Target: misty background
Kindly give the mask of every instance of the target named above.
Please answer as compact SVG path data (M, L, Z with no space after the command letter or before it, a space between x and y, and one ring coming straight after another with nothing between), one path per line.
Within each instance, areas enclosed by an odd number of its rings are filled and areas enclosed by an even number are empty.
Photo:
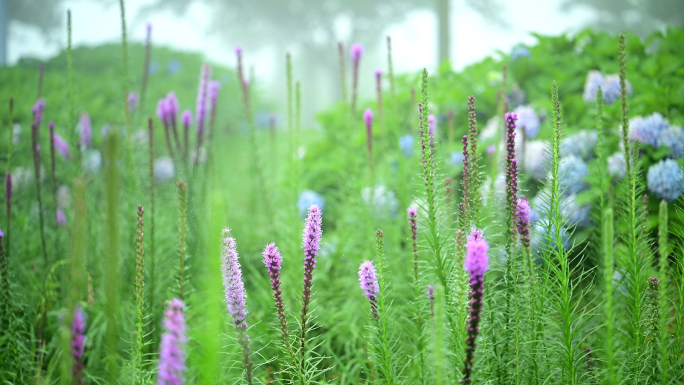
M146 23L153 25L152 41L154 45L201 53L209 63L229 67L235 67L234 47L243 46L246 66L254 70L262 99L278 106L285 100L284 57L287 51L293 54L295 78L302 81L304 123L312 124L315 112L327 107L340 98L339 71L337 43L343 41L346 51L353 42L361 43L367 48L360 69L360 98L370 97L374 86L373 70L386 68L385 37L392 36L395 73L414 72L424 67L433 70L445 62L456 70L500 52L509 52L517 44L535 44L534 34L555 35L575 32L587 27L613 32L632 31L644 36L653 31L684 24L684 0L348 0L126 0L129 40L143 42ZM0 0L0 65L14 65L22 58L47 59L66 47L66 9L72 12L74 46L120 42L121 27L119 0Z

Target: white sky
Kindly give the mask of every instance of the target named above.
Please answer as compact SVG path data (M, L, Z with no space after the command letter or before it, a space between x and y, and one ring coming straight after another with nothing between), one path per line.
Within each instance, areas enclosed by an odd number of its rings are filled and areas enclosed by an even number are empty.
M506 30L488 25L486 21L466 5L464 0L452 0L452 61L458 69L482 59L499 50L508 51L516 44L534 42L531 32L553 35L575 31L584 25L590 16L589 11L576 11L564 14L559 9L560 0L508 0L502 14L507 16L512 27ZM232 67L235 62L233 48L239 41L228 43L206 35L204 21L212 17L206 6L194 4L183 17L167 12L156 13L150 20L141 20L134 17L139 9L151 0L126 0L126 7L130 39L143 41L145 32L145 22L150 21L153 25L153 43L183 50L201 52L209 61ZM377 38L383 42L386 35L392 36L395 71L414 71L424 67L433 67L436 63L436 19L433 13L427 11L413 12ZM120 37L119 5L106 7L77 0L68 0L66 6L72 10L74 45L92 45L108 42L118 42ZM11 39L8 46L9 63L14 63L22 56L45 58L55 55L65 44L66 37L57 35L51 42L45 41L38 32L24 26L15 26L10 29ZM282 60L275 60L275 53L268 49L246 54L246 65L255 65L256 75L267 85L280 79ZM373 60L382 68L384 59L381 53L368 57L365 67L371 68ZM435 28L424 28L432 24Z

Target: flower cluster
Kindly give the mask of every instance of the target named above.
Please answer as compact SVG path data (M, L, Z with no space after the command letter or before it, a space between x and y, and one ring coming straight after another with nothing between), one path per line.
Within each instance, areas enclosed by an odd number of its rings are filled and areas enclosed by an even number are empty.
M530 223L531 219L529 202L526 197L521 197L523 198L518 199L517 206L517 230L520 237L521 242L524 247L530 247Z
M561 156L566 157L572 155L586 161L592 158L596 146L598 142L598 133L594 130L580 130L579 132L573 135L569 136L562 140L561 145Z
M682 193L684 189L684 184L682 180L682 171L677 161L670 159L665 159L651 166L648 171L647 176L647 187L657 197L671 202L677 199Z
M92 143L92 126L90 118L87 113L82 113L80 117L79 125L80 131L80 138L79 147L86 149L90 147Z
M377 296L379 293L379 288L376 271L372 261L365 261L360 266L358 274L359 278L360 287L369 301L372 315L375 320L379 319L377 311Z
M372 211L374 216L381 217L388 217L393 218L397 216L398 204L394 191L390 190L383 184L377 184L373 187L364 187L361 191L361 196L363 201Z
M606 104L611 104L620 98L621 91L619 75L615 74L607 75L603 75L600 71L592 70L588 74L584 89L583 97L586 102L595 102L597 98L598 88L601 87L603 94L603 99ZM630 83L626 80L626 88L627 94L632 94L632 88Z
M661 114L656 112L646 117L638 116L629 120L628 140L637 141L651 146L655 148L668 147L670 151L670 157L677 159L684 155L684 131L680 126L671 126Z
M524 130L524 134L526 139L534 139L539 134L541 123L539 116L531 106L526 106L519 106L512 112L518 117L517 126Z
M625 176L625 172L626 164L624 152L618 151L612 155L607 158L608 167L608 174L613 175L618 179L623 179Z
M73 383L80 385L84 383L83 372L84 367L83 362L83 357L85 346L85 339L86 317L80 304L75 306L71 326L71 354L74 360L72 368L72 373Z
M157 385L179 385L184 383L183 374L185 367L185 361L184 344L186 341L186 327L183 312L184 305L182 301L178 299L173 299L167 305L164 322L164 333L161 339L159 358Z
M463 384L470 384L472 380L471 375L474 364L474 355L476 347L476 339L479 333L479 328L480 314L482 309L484 282L484 274L489 269L488 265L489 261L488 252L489 246L484 239L480 230L473 230L466 244L466 254L464 266L469 275L469 279L471 287L471 292L469 296L471 300L469 312L470 316L468 321L464 363L463 374Z

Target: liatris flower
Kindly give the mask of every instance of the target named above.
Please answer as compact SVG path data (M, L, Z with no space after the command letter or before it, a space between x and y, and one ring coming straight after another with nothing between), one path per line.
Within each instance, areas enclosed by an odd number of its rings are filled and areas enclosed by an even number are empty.
M659 147L660 143L660 138L663 132L669 128L669 124L661 114L656 112L649 116L645 117L637 116L629 120L628 140L635 141L637 140L643 144L649 145L655 148Z
M608 171L610 175L614 175L618 179L623 179L625 175L625 170L626 166L624 152L619 151L608 157L607 161L608 165Z
M357 96L358 84L359 65L361 57L364 52L364 47L360 44L356 43L351 46L350 52L352 60L353 67L352 78L353 78L352 85L352 100L351 104L352 108L352 111L355 110Z
M376 87L377 101L379 114L382 114L382 71L377 69L374 73L376 80Z
M188 184L182 179L176 183L176 188L179 212L178 211L179 217L179 255L180 259L179 284L179 295L181 299L183 298L184 278L185 265L186 245L187 217L188 195Z
M56 212L56 223L61 227L65 226L67 221L65 213L63 209L62 208L58 208Z
M72 373L73 383L80 385L84 384L83 373L84 366L83 364L84 344L85 340L86 316L81 306L77 304L74 310L71 326L71 352L74 362L73 361Z
M427 284L427 289L424 293L427 295L429 304L430 304L431 316L434 317L434 298L435 300L434 294L434 290L435 290L434 286Z
M211 75L211 68L208 64L204 64L202 67L199 86L197 98L196 112L195 114L197 121L197 130L198 138L203 135L207 116L207 102L209 82Z
M517 230L521 240L522 245L527 248L530 246L530 207L528 199L523 197L518 200L517 205Z
M373 120L373 113L371 109L366 109L363 115L363 117L366 127L366 136L367 148L369 157L372 157L373 134L372 130Z
M127 100L129 110L131 113L134 112L137 106L139 101L138 94L134 92L130 92L128 95Z
M45 100L43 98L39 98L32 108L33 120L33 125L37 127L42 123L44 115L45 104Z
M365 261L360 266L358 274L359 278L360 287L369 301L373 318L377 321L379 320L378 309L377 296L379 293L379 287L375 268L372 261Z
M300 218L304 219L307 215L307 211L312 205L316 205L322 211L325 207L325 200L323 196L311 190L305 190L300 193L297 205L298 210Z
M192 124L192 113L189 109L182 112L182 122L184 129L184 143L183 147L184 151L184 156L187 158L189 151L189 135L190 127Z
M412 247L412 251L414 259L414 273L416 282L418 279L418 265L417 232L417 209L408 207L407 209L409 225L411 232Z
M218 96L221 85L218 81L210 81L208 90L210 103L211 112L210 117L210 127L213 127L213 125L215 118L217 107Z
M682 193L684 189L684 184L682 181L682 171L677 161L670 159L665 159L651 166L648 171L647 176L647 186L650 191L659 198L671 202L677 199Z
M402 135L399 139L399 145L400 149L402 152L406 157L410 157L412 156L414 151L413 146L413 144L414 140L413 135L407 134L406 135Z
M177 117L179 110L179 103L177 98L174 92L169 92L166 97L165 108L165 118L168 124L172 131L176 145L180 149L181 144L179 139L177 125Z
M165 331L161 339L159 357L157 385L179 385L184 383L183 374L185 367L185 361L184 344L186 341L186 327L183 312L184 305L182 301L178 299L173 299L167 304L167 308L165 313L164 326Z
M482 236L481 230L473 230L466 245L466 254L464 266L469 275L469 280L472 290L469 296L471 299L469 312L470 316L468 321L464 364L463 371L463 384L470 384L476 346L476 340L479 330L480 315L482 308L484 281L484 275L489 268L488 265L489 261L488 252L489 246Z
M285 314L284 303L282 296L280 276L282 257L279 249L275 245L275 243L269 243L262 252L263 261L269 272L271 280L271 288L273 291L273 296L275 303L277 315L280 322L283 340L287 347L289 348L288 330L287 319Z
M515 228L517 221L517 193L518 189L517 182L517 161L515 158L515 144L517 115L514 113L507 113L505 115L506 129L506 143L507 147L506 156L506 177L508 208L507 212L510 218L509 223L510 227L509 230L512 237L515 233ZM509 246L514 242L511 238Z
M462 139L463 147L463 165L462 178L463 194L464 216L466 223L470 223L471 197L471 180L470 173L471 175L470 164L470 158L468 146L468 136L464 135Z
M435 116L431 114L429 115L428 116L428 133L430 140L430 146L434 148L434 142L436 134L437 128L437 120Z
M55 133L53 136L54 146L57 151L63 159L69 160L70 158L70 151L68 143L58 134Z
M80 128L80 141L79 143L81 147L85 149L90 147L92 143L92 126L90 118L87 113L82 113L81 115L79 124Z
M230 229L223 229L223 249L221 257L221 267L225 292L225 298L228 311L233 321L238 337L238 342L242 347L243 357L243 369L245 369L247 383L252 384L252 373L253 363L251 357L251 349L249 345L250 339L247 333L247 325L245 318L247 314L246 307L246 296L238 254L235 240L230 234Z
M518 118L517 126L524 128L525 139L533 139L539 134L540 128L540 120L538 115L535 111L531 106L518 106L514 111Z
M304 263L304 279L303 296L301 314L301 342L302 354L305 354L306 330L306 326L308 319L308 307L311 297L312 280L313 271L316 266L316 258L320 245L322 233L321 227L322 223L321 211L316 204L310 206L303 234L303 245L305 258Z

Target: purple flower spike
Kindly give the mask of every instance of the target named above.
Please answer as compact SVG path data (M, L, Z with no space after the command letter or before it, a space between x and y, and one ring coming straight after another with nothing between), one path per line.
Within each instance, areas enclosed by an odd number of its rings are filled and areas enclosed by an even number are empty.
M518 171L517 166L517 161L515 158L515 143L517 114L513 113L505 113L506 133L506 195L508 202L508 207L507 212L509 219L509 226L510 236L515 237L517 220L517 196L518 188L517 175ZM516 242L512 238L509 245L512 245Z
M414 273L416 282L418 279L418 266L417 233L417 209L413 208L407 208L408 219L411 232L412 248L413 255L414 259Z
M202 136L204 131L206 118L207 118L207 101L209 81L211 77L211 69L208 64L204 64L202 67L199 86L197 99L196 114L195 114L197 121L197 132L200 137Z
M314 204L309 207L309 211L303 233L303 245L305 258L304 263L304 275L303 296L301 314L302 335L301 341L303 354L306 341L306 324L308 320L308 307L311 299L311 295L313 272L316 266L316 261L317 253L320 247L322 232L321 226L322 224L322 214L317 204Z
M476 347L476 339L479 332L479 328L480 314L482 309L484 280L484 275L488 268L488 253L489 246L483 238L480 230L473 230L466 246L466 252L465 267L469 274L470 278L471 292L469 296L471 300L470 305L470 317L468 321L464 365L462 372L463 376L462 384L469 384L472 382L471 375L474 362L474 355Z
M71 325L71 353L74 360L72 370L73 383L80 385L84 384L83 373L84 366L82 361L84 352L85 332L87 318L81 306L78 303L74 309Z
M282 292L280 288L281 283L280 278L280 273L282 261L282 257L279 249L275 245L275 243L269 243L262 252L263 261L269 272L271 280L271 287L278 317L281 325L282 336L287 347L290 347L288 338L287 319L285 314L284 303L282 296Z
M174 92L171 91L167 94L166 99L166 109L167 119L173 124L175 124L179 110L179 102Z
M92 141L92 126L90 118L87 113L82 113L80 119L80 145L84 148L90 148Z
M250 339L247 333L247 325L245 318L247 314L246 307L246 296L238 254L235 240L230 234L230 229L223 229L223 250L221 255L223 282L225 290L225 297L228 311L233 321L235 329L237 333L238 341L242 347L243 370L245 368L248 383L251 383L253 363L251 357L251 349L249 345Z
M156 113L161 122L165 125L169 124L168 123L167 114L166 100L167 99L163 98L158 101L156 112Z
M464 266L471 278L481 276L483 277L485 272L489 269L488 264L489 260L487 254L489 247L482 235L482 231L477 229L472 231L466 246L467 250Z
M238 258L237 246L234 238L230 236L230 229L223 229L224 243L222 255L222 266L223 282L225 290L225 298L227 305L228 311L232 318L236 328L246 328L247 324L244 320L247 314L246 309L246 296L244 286L242 279L241 267Z
M373 134L372 130L373 120L373 113L371 109L366 109L363 115L363 117L366 127L366 135L368 152L369 156L372 156Z
M235 51L237 55L241 55L243 50L242 51L242 47L241 46L237 46L235 49Z
M66 225L67 219L64 211L62 208L58 208L56 212L56 221L59 226L62 227Z
M183 373L185 369L185 361L184 344L186 341L186 327L183 312L184 305L182 301L178 299L173 299L167 304L167 308L165 313L164 326L165 331L161 339L159 359L157 385L179 385L184 383Z
M70 158L70 151L68 143L62 138L59 134L55 133L53 139L55 148L57 151L64 159L69 160Z
M434 290L435 290L434 286L427 284L427 289L424 293L427 295L430 306L431 312L431 316L434 317L434 298L435 300L434 294Z
M135 110L138 105L139 100L138 95L136 92L130 92L128 95L127 100L129 111L132 112Z
M33 120L33 125L36 127L40 126L43 120L45 105L45 101L43 98L39 98L32 108Z
M192 112L189 110L184 110L182 114L182 123L184 127L188 127L192 125Z
M360 287L369 301L373 318L377 321L379 318L377 311L377 296L379 293L379 288L376 271L372 261L365 261L360 266L358 274L359 278Z
M521 242L525 248L530 246L530 208L529 201L524 197L523 197L517 201L517 227L518 233L521 238Z
M215 104L217 100L219 91L221 86L219 82L217 81L211 81L209 84L209 97L212 104Z
M350 52L351 57L354 62L358 62L363 54L365 50L363 46L364 45L358 44L360 43L356 43L351 45Z

